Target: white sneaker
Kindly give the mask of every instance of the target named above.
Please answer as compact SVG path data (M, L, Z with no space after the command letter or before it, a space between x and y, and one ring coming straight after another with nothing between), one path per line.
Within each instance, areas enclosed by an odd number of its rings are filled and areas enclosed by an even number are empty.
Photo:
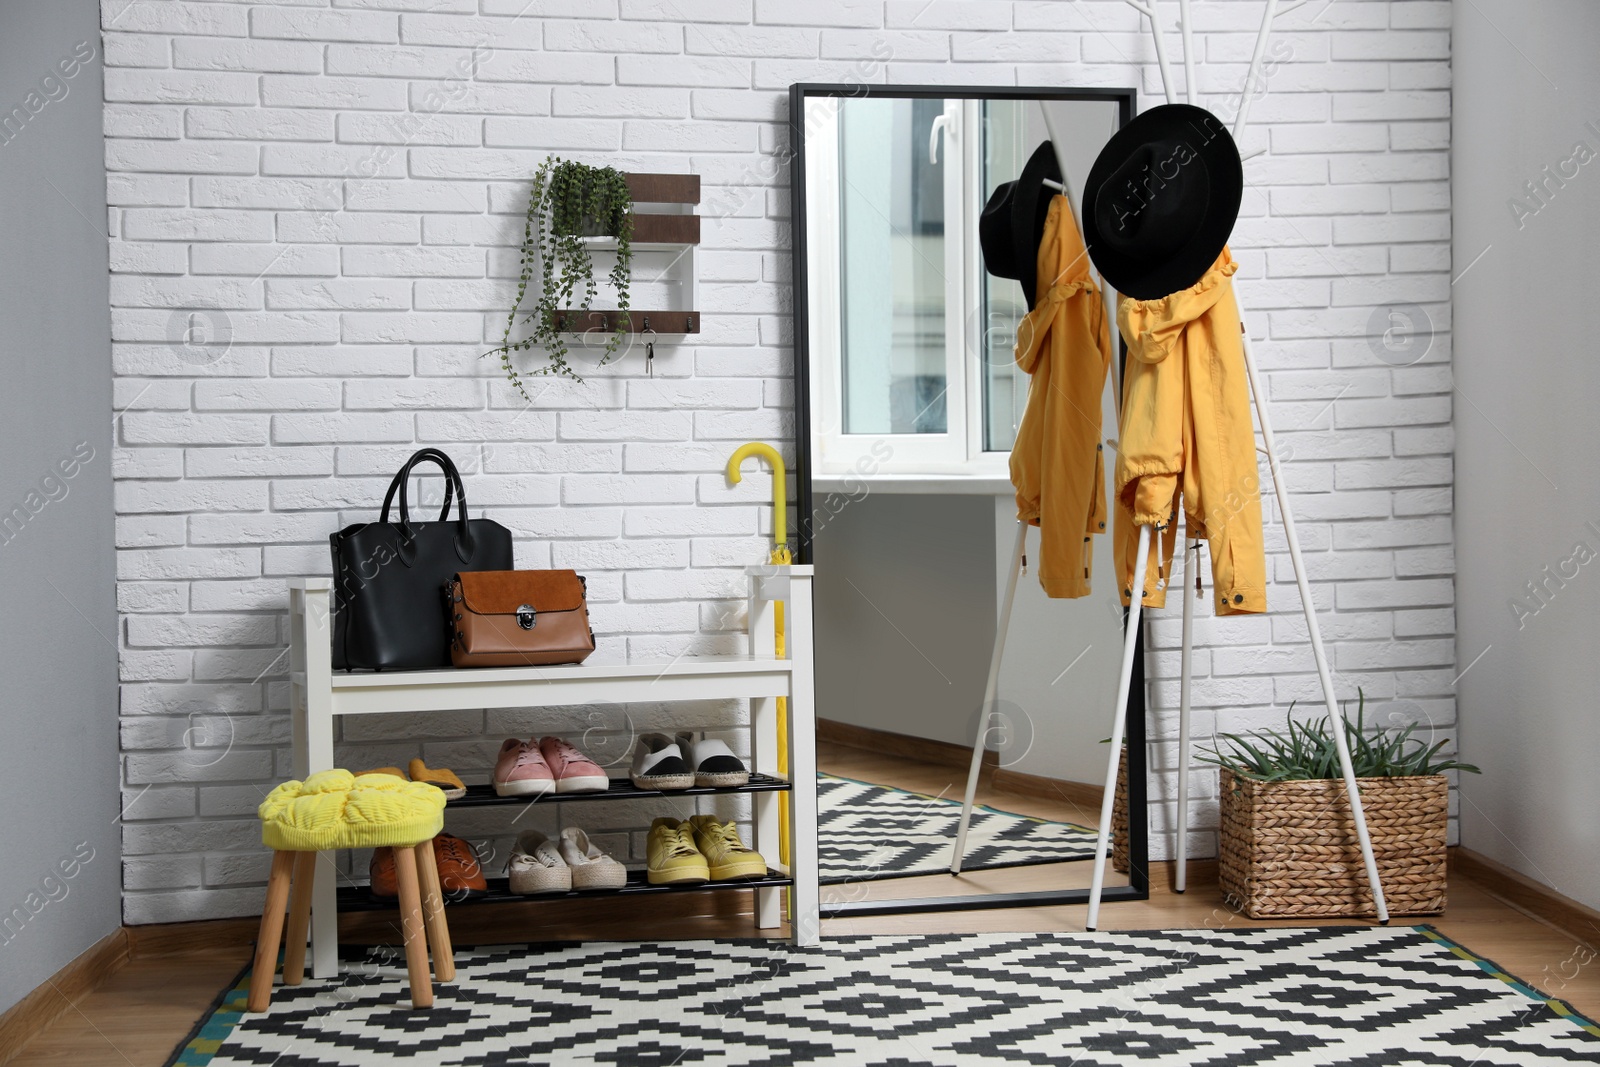
M630 774L631 781L637 788L650 790L685 790L695 785L694 770L677 744L663 733L644 734L639 738Z
M685 731L675 737L680 750L685 753L694 772L696 786L702 788L722 788L744 786L749 782L749 770L723 741L709 738L696 741L692 733Z
M619 889L627 883L627 871L623 864L603 852L590 841L585 831L575 826L562 830L559 846L560 855L570 869L572 889L579 890Z
M519 834L508 865L509 887L511 892L519 894L568 893L573 887L573 872L563 859L557 845L538 830L530 829Z

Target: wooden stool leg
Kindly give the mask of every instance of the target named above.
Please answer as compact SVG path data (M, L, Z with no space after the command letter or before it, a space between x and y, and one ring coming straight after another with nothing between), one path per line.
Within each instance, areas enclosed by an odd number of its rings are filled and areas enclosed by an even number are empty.
M435 978L441 982L452 982L456 976L452 948L436 861L431 841L424 841L414 847L422 899L422 911L432 957Z
M301 984L304 974L307 937L318 854L314 852L295 853L289 918L284 945L283 983L289 987Z
M432 1006L433 996L421 905L416 852L411 847L397 847L393 850L396 867L402 927L413 1008L427 1008Z
M268 1007L284 920L284 911L291 885L292 870L296 861L296 853L285 851L275 851L259 931L247 1001L247 1011L262 1012Z

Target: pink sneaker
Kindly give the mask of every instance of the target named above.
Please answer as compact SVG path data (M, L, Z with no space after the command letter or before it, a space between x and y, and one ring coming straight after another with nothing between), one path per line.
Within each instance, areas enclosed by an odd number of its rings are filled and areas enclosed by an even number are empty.
M555 779L555 790L561 793L596 792L609 790L610 781L606 771L574 746L559 737L548 736L539 741L539 748Z
M554 791L556 787L555 777L536 743L513 738L505 741L501 748L492 778L494 790L499 796L538 796Z

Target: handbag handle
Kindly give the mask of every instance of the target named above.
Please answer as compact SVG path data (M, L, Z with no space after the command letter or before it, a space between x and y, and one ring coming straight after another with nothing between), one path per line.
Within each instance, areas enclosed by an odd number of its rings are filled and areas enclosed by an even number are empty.
M475 542L468 525L466 492L458 470L448 455L437 449L425 448L414 454L397 476L399 487L399 539L396 549L401 561L408 567L413 564L415 556L415 534L411 531L408 501L409 474L414 465L420 462L434 462L444 470L447 483L453 483L455 500L457 507L457 530L453 540L456 554L463 564L469 564L475 552ZM449 496L446 497L446 513L441 515L440 521L448 521ZM387 521L388 507L386 503L383 519Z
M442 451L431 447L421 449L413 454L391 481L385 496L379 521L384 524L389 523L392 502L403 483L407 481L415 465L421 462L432 462L439 466L444 474L445 490L443 506L437 521L447 521L455 495L455 483L457 479L452 479L453 461ZM410 520L403 507L401 522L408 524Z

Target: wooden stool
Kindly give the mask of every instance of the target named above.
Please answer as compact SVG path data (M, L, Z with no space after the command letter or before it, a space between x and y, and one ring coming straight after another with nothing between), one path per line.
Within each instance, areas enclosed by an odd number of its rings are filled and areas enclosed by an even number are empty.
M394 850L404 944L413 1006L426 1009L434 1004L429 962L430 947L435 975L441 983L455 980L453 953L432 844L430 840L411 846L394 846ZM316 873L318 852L275 851L259 933L247 1002L247 1011L264 1012L269 1005L280 940L283 931L285 902L289 905L288 929L284 944L283 983L290 986L302 984L304 973L311 900Z
M264 843L274 850L247 1000L247 1011L264 1012L269 1004L286 903L289 907L288 933L284 947L283 984L298 985L303 980L310 913L320 851L360 847L388 847L393 849L412 1003L416 1009L433 1006L429 961L430 944L437 978L444 983L454 980L455 968L432 841L442 828L443 793L432 786L379 775L355 776L344 770L329 770L278 786L260 806Z

